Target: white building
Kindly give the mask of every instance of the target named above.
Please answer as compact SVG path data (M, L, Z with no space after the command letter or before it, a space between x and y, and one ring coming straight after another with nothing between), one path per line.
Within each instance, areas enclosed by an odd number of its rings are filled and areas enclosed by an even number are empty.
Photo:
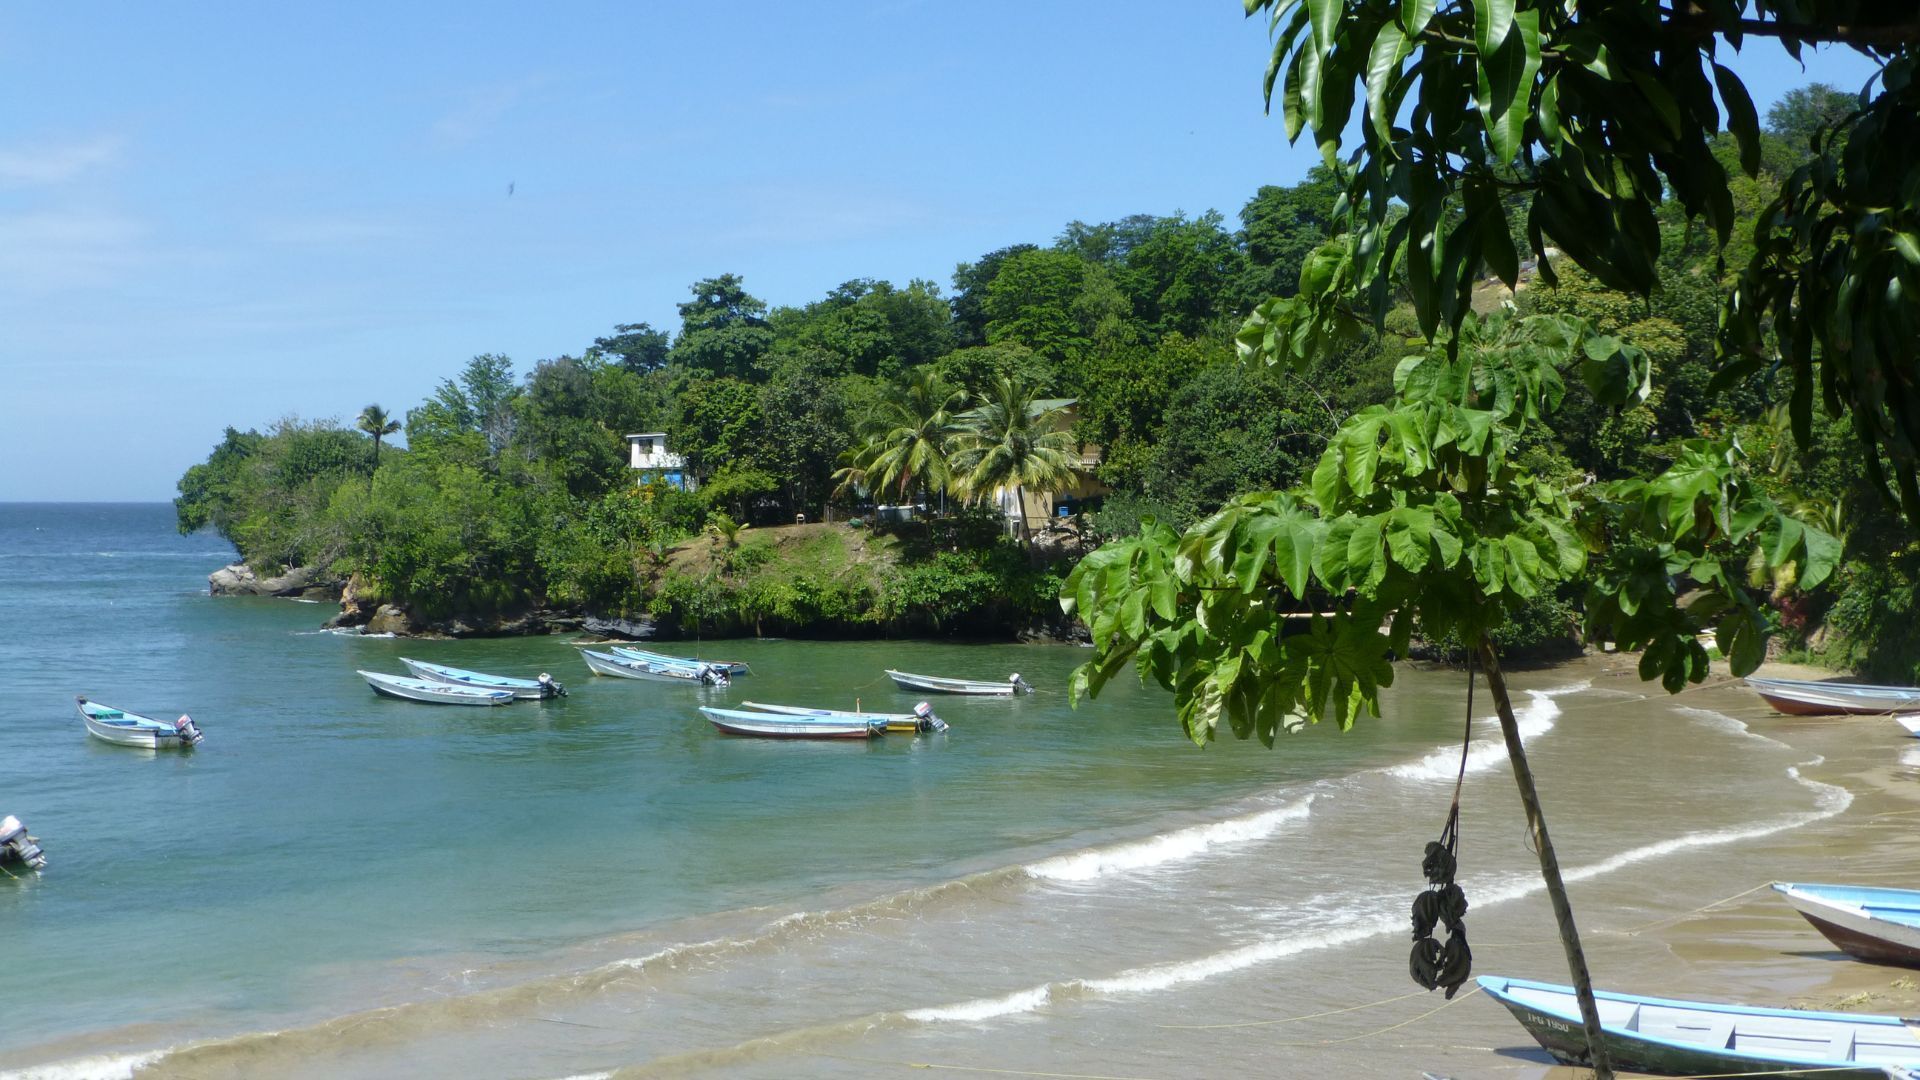
M629 467L638 472L637 483L662 482L687 491L693 491L697 485L692 475L687 470L684 456L669 452L666 447L667 435L663 432L629 434L625 436L629 449Z

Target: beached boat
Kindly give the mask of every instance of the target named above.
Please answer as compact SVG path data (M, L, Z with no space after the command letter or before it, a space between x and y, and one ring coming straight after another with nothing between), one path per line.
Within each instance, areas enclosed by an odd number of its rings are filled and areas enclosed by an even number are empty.
M1920 1067L1920 1035L1899 1017L1758 1008L1595 992L1606 1052L1615 1069L1679 1076L1722 1075L1759 1075L1825 1080L1886 1080L1891 1069ZM1506 1006L1542 1047L1561 1062L1583 1064L1586 1045L1581 1016L1572 987L1482 975L1477 983L1488 995Z
M717 729L726 734L751 737L819 739L828 738L867 738L883 734L887 728L887 721L879 719L788 716L758 712L701 707L700 711Z
M478 706L496 706L509 704L516 699L513 691L502 689L488 689L450 684L431 680L410 678L360 670L358 674L379 694L418 702Z
M76 705L89 733L109 743L142 748L191 748L202 740L203 734L190 716L184 715L172 722L166 722L108 707L77 696Z
M899 688L930 692L969 695L990 695L1009 696L1021 693L1033 693L1033 688L1026 684L1018 673L1012 674L1006 682L991 682L944 678L913 674L886 668L886 673Z
M714 667L725 671L731 676L750 674L750 665L744 662L712 660L680 657L628 646L614 645L610 651L625 658L668 664Z
M35 837L28 834L23 824L14 815L0 817L0 864L19 863L32 870L39 870L45 866L47 860Z
M1896 716L1892 718L1899 724L1911 735L1920 738L1920 717Z
M946 731L949 725L934 713L929 703L922 701L909 713L891 713L852 711L764 704L749 701L742 703L741 709L786 716L852 720L884 720L887 731L920 732Z
M730 684L730 677L726 671L709 666L696 666L685 664L666 664L623 657L613 654L582 650L581 656L595 674L615 677L717 687L724 687Z
M1879 714L1920 711L1920 688L1748 677L1744 681L1778 712L1796 715Z
M1869 962L1920 966L1920 891L1884 888L1777 882L1772 887L1832 943L1850 955Z
M508 690L518 699L535 700L566 696L565 688L544 671L535 679L499 676L404 658L400 660L419 679L451 685L490 690Z

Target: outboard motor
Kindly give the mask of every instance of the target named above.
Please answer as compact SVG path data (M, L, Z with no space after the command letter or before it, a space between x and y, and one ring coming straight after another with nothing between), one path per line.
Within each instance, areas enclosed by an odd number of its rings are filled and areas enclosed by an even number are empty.
M18 860L30 869L37 871L45 866L47 860L35 839L29 835L16 817L10 815L0 819L0 862Z
M1010 682L1018 693L1033 693L1034 691L1032 687L1024 681L1018 673L1013 673L1010 678Z
M725 670L709 665L703 665L700 670L700 681L707 686L717 688L725 688L730 686L730 676Z
M922 701L915 705L912 711L917 720L917 729L922 732L936 732L948 730L949 725L934 713L930 703Z
M203 740L203 734L189 715L183 714L174 724L175 731L178 736L182 746L196 746Z
M566 697L567 693L564 686L553 680L549 673L541 672L537 680L542 686L547 697Z

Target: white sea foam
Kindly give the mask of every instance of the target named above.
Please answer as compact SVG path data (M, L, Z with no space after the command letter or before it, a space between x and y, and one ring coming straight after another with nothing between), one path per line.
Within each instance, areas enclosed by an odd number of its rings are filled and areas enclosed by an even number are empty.
M145 1053L95 1056L28 1067L17 1070L0 1072L0 1080L130 1080L135 1071L166 1056L171 1050L159 1050Z
M1106 978L1064 980L995 997L977 999L941 1007L913 1010L904 1014L914 1021L976 1023L1011 1014L1035 1011L1058 997L1151 993L1228 974L1298 954L1335 947L1371 937L1404 932L1405 919L1397 913L1374 911L1351 917L1346 923L1312 934L1269 938L1195 959L1131 969ZM1585 881L1642 862L1679 852L1755 839L1802 826L1840 814L1852 803L1852 794L1844 788L1805 778L1796 767L1787 769L1789 777L1815 793L1815 809L1751 827L1701 831L1637 847L1598 862L1566 871L1562 877L1569 882ZM1478 907L1519 899L1544 891L1544 884L1535 878L1518 878L1507 884L1478 892L1474 899ZM1804 766L1820 764L1818 757Z
M1186 827L1138 841L1049 858L1027 866L1027 871L1035 877L1057 881L1082 882L1116 873L1143 869L1192 858L1218 845L1262 839L1273 834L1285 824L1308 817L1314 796L1308 795L1285 806L1227 820Z
M1675 710L1680 714L1720 730L1777 746L1786 747L1786 743L1752 731L1749 725L1733 717L1715 711L1679 705Z
M1909 749L1902 754L1901 761L1902 765L1914 767L1920 767L1920 747Z
M1547 690L1526 690L1531 700L1517 712L1516 720L1523 743L1542 735L1553 728L1555 720L1562 712L1555 698L1587 690L1592 683L1583 682ZM1461 767L1459 749L1449 746L1435 750L1416 761L1386 769L1386 773L1400 778L1422 780L1455 780ZM1506 760L1504 740L1496 738L1473 741L1469 746L1465 768L1468 773L1475 773L1496 767ZM1481 718L1480 723L1498 722L1492 717Z

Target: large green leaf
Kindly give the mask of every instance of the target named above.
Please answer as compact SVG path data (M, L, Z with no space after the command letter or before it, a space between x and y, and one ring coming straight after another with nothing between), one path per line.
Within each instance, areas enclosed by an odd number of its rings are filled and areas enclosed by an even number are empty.
M1369 121L1378 139L1383 143L1392 142L1393 109L1389 104L1390 95L1401 72L1401 65L1412 50L1412 43L1396 24L1388 23L1383 25L1374 40L1369 59L1366 80Z
M1475 42L1477 52L1483 59L1502 47L1516 18L1516 0L1473 0Z
M1512 0L1476 0L1476 10L1499 7L1504 2L1506 21L1515 32L1509 33L1506 26L1500 26L1500 42L1480 48L1477 72L1477 97L1479 109L1496 164L1509 164L1517 157L1530 111L1533 83L1541 64L1538 12L1532 9L1514 14Z

